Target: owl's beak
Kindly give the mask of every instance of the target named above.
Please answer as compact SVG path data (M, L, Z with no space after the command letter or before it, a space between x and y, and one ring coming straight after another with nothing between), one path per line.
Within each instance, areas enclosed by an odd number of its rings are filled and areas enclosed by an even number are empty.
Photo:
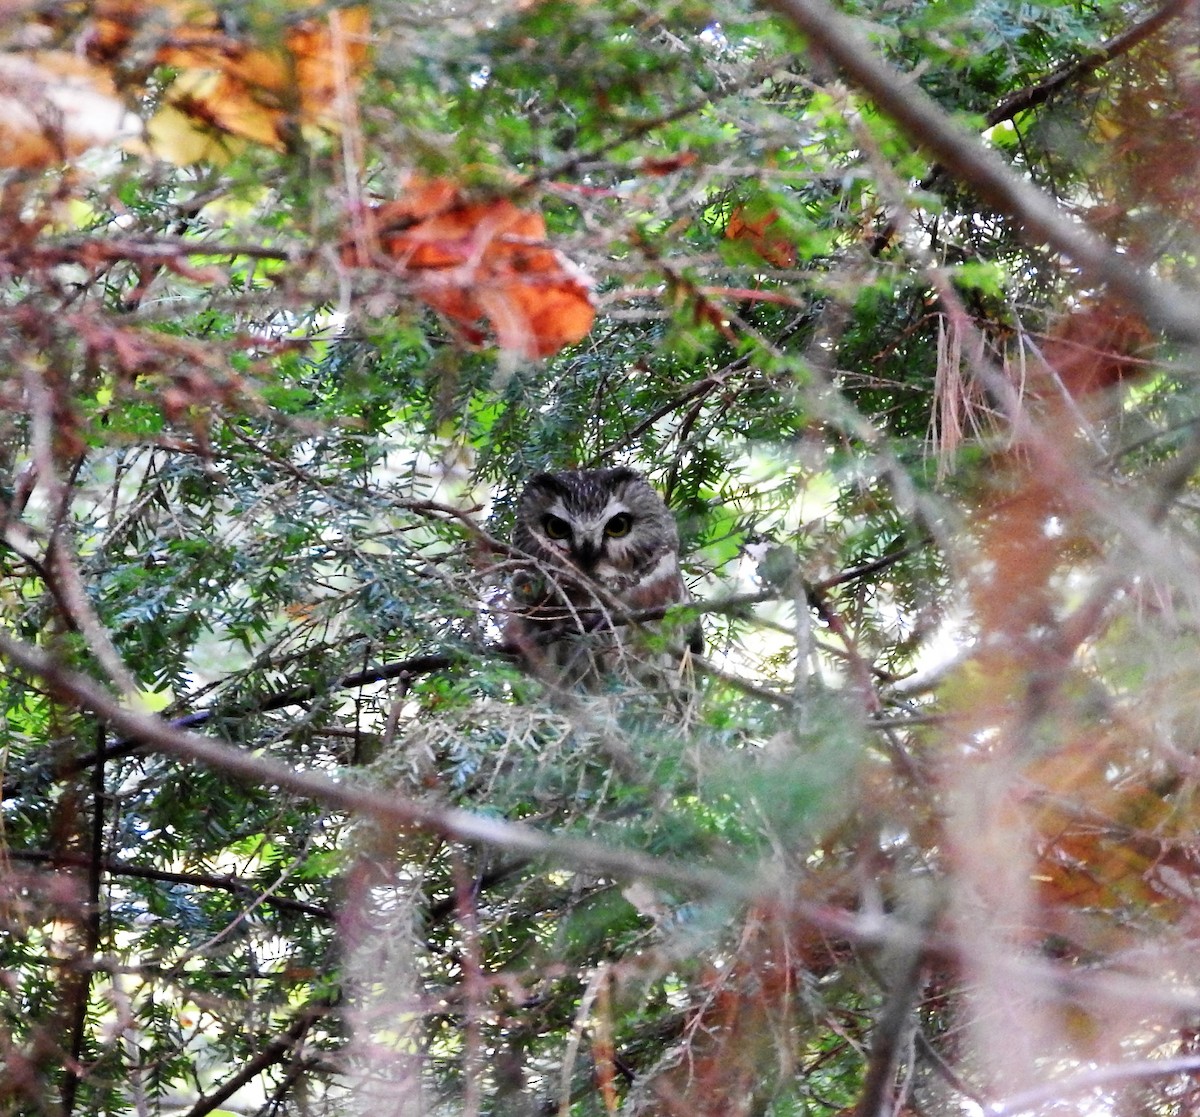
M585 571L589 572L594 569L600 557L601 547L598 540L588 537L577 538L574 555L578 566Z

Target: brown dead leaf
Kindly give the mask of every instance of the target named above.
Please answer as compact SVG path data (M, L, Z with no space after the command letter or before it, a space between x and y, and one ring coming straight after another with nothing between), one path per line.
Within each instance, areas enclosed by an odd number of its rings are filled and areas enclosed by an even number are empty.
M355 235L343 242L342 259L355 267L383 267L410 280L418 297L448 320L466 341L478 345L487 336L479 326L488 321L500 347L533 358L549 356L584 338L595 317L587 280L568 260L546 243L546 227L542 215L524 210L508 200L468 201L453 181L413 179L402 198L369 211Z
M695 164L699 158L698 153L686 151L673 156L655 157L646 157L635 162L634 167L641 174L654 177L667 175Z
M725 229L725 237L748 246L767 263L778 268L790 268L795 266L797 258L796 246L783 230L778 211L772 208L759 213L747 206L738 206L731 213Z
M1078 308L1062 318L1041 345L1041 354L1049 371L1053 373L1069 395L1079 401L1122 383L1143 373L1148 365L1141 355L1149 346L1153 337L1143 320L1113 300L1103 300L1091 305Z

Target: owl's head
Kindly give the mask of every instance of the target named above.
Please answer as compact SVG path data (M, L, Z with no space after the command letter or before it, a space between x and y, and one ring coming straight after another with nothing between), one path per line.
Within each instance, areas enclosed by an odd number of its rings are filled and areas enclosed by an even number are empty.
M514 542L518 548L533 556L573 567L604 584L641 574L665 553L678 548L678 534L674 519L662 499L639 474L629 468L539 473L527 483L519 501Z

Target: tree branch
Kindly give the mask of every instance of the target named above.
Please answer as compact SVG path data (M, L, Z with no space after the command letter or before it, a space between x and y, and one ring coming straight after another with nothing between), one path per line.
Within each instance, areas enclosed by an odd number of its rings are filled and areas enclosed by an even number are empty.
M751 876L667 861L631 850L616 849L591 839L546 835L531 826L476 814L463 809L418 802L338 781L319 772L299 770L180 729L154 716L124 707L92 679L64 667L42 649L25 644L0 629L0 655L25 672L41 679L51 692L77 706L91 711L129 739L165 755L217 770L231 778L262 787L276 787L336 809L362 814L389 828L417 827L456 841L490 846L533 857L548 857L570 865L623 878L644 878L734 898L747 898L759 894L760 884Z
M922 935L897 949L890 965L891 979L886 988L884 1003L875 1025L862 1090L853 1111L853 1117L890 1117L897 1109L893 1099L896 1070L904 1042L915 1026L913 1011L921 986L924 963L922 945L932 917L932 909L921 923Z
M333 919L333 913L327 908L291 898L274 895L264 895L255 887L234 877L169 871L129 864L109 858L100 858L99 870L108 875L183 884L197 887L218 889L255 899L262 903L328 920ZM64 853L42 850L8 850L3 854L8 860L37 864L72 865L91 868L92 858L88 855Z
M1200 1073L1200 1054L1172 1058L1143 1060L1101 1067L1048 1083L986 1106L983 1110L985 1117L1017 1117L1063 1098L1119 1083L1187 1074L1194 1076Z
M284 1033L270 1042L239 1071L211 1094L200 1099L188 1112L186 1117L200 1117L213 1111L240 1089L272 1065L283 1060L303 1038L305 1034L317 1020L328 1013L329 1007L327 1002L303 1009Z
M378 682L410 678L448 668L464 659L463 654L441 653L413 657L390 664L369 668L340 677L326 687L308 685L270 695L259 702L231 710L209 707L162 723L177 729L185 730L201 728L218 715L228 716L270 712L313 701L332 690L352 689ZM134 754L145 746L143 740L124 737L106 748L102 759L109 760ZM94 756L80 758L72 770L68 765L67 772L82 769L95 761ZM498 646L493 650L498 654L504 654L504 650Z
M986 115L985 120L988 126L1012 119L1020 113L1044 103L1059 90L1129 51L1150 37L1185 10L1190 0L1170 0L1147 18L1133 25L1084 56L1062 65L1035 83L1016 91L1005 98Z
M80 958L93 959L99 950L101 931L100 895L103 875L101 866L104 830L104 763L99 759L92 770L91 789L91 823L87 854L75 855L65 852L47 855L48 859L58 864L75 859L88 870L87 906L83 913L83 940L79 953ZM64 978L73 1002L70 1023L70 1056L65 1071L62 1090L62 1117L70 1117L74 1109L79 1084L81 1080L87 1029L87 1009L93 978L92 970L85 968ZM95 755L103 754L104 732L101 726L95 729Z
M167 724L178 729L198 729L220 714L224 716L269 712L310 702L331 691L350 690L382 681L407 680L453 667L473 654L511 659L518 657L518 649L505 644L490 644L474 649L421 655L351 673L332 681L327 687L307 685L268 696L260 701L231 710L206 708L170 720ZM807 585L809 603L820 610L825 608L822 592L871 575L889 567L931 542L927 537L880 557ZM663 619L677 605L626 611L578 611L586 631L596 631L608 625L638 624ZM684 608L695 614L736 612L745 607L782 599L774 589L759 592L694 602ZM700 669L748 693L775 703L788 704L786 697L730 674L705 661ZM143 741L123 738L107 746L99 756L101 762L136 754L144 747ZM89 754L64 767L63 774L73 774L97 762L97 756ZM453 509L424 502L434 511L459 513Z
M828 56L911 140L997 210L1023 225L1025 241L1035 246L1045 244L1074 263L1089 281L1107 286L1109 291L1140 313L1147 323L1179 342L1190 345L1200 344L1200 316L1196 312L1195 295L1134 266L1126 256L1074 219L1051 198L1009 167L1002 158L949 116L914 80L880 61L856 24L823 0L768 0L768 4L808 37L810 49Z

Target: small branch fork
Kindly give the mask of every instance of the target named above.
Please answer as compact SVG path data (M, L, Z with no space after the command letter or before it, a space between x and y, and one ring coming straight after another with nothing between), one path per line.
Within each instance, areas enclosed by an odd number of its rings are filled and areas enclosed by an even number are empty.
M328 1014L331 1004L326 1001L309 1006L300 1011L286 1030L268 1043L235 1074L212 1093L200 1099L187 1113L184 1117L201 1117L216 1110L239 1090L271 1066L285 1060L302 1042L309 1029L320 1019Z
M1186 10L1191 0L1168 0L1160 8L1087 54L1062 65L1038 81L1017 91L1005 98L986 115L985 122L989 127L1014 118L1020 113L1045 103L1060 90L1130 51L1151 37Z

